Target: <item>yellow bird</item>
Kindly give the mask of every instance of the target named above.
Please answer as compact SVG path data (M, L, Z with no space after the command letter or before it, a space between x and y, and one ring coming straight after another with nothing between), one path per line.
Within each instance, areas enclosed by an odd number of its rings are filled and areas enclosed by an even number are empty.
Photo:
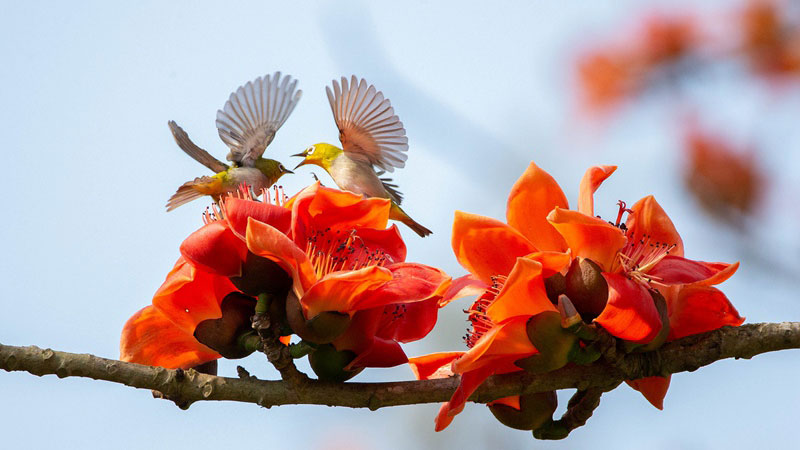
M282 77L279 71L271 76L267 75L245 84L232 93L222 109L217 112L216 121L219 136L230 149L226 159L233 164L230 166L218 160L191 141L186 132L172 120L168 124L177 144L187 154L213 171L216 175L199 177L180 186L167 203L167 212L204 195L212 196L215 202L225 193L236 191L242 183L248 184L254 192L258 193L274 184L284 174L293 173L277 161L261 157L265 150L295 107L302 94L302 90L296 90L297 81L288 76Z
M395 114L390 102L382 93L363 79L359 80L353 75L350 82L343 76L340 83L333 80L333 89L326 87L327 95L339 133L342 148L326 143L318 143L295 155L304 158L295 168L308 164L316 165L324 169L331 177L339 188L369 197L387 198L391 200L390 219L401 221L421 237L429 235L431 231L411 218L400 207L402 195L389 178L380 178L385 172L404 167L407 158L408 142L403 124Z

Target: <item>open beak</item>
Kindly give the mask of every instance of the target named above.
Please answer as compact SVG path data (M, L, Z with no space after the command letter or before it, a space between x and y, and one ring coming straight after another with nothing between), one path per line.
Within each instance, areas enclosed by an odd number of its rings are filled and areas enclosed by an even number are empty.
M284 169L284 173L287 174L294 174L294 172L292 170Z
M299 163L294 169L295 170L300 167L307 164L309 162L305 159ZM303 156L301 155L292 155L295 156Z

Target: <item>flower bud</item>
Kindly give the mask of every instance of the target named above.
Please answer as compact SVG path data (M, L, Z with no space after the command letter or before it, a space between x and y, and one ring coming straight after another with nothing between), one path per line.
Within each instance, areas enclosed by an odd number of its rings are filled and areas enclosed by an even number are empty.
M249 295L256 296L260 294L269 294L277 297L281 297L285 296L292 284L292 278L276 263L266 258L258 256L248 251L245 261L242 265L241 272L241 276L229 278L236 288Z
M609 291L607 282L603 276L601 268L594 262L586 258L576 257L573 261L566 275L566 293L584 320L590 322L601 314L606 305Z
M363 367L353 370L345 370L345 367L356 358L356 354L350 350L337 351L333 345L330 344L321 345L309 355L309 362L312 369L319 379L325 381L343 382L353 377L362 371Z
M306 320L302 307L297 296L293 293L289 293L286 302L286 316L288 324L292 329L301 339L317 344L328 344L341 335L349 326L351 320L348 314L331 311L325 311L310 319Z
M560 273L556 273L548 278L545 278L544 283L548 299L554 304L556 304L560 295L565 294L566 290L566 279L564 275Z
M217 319L208 319L201 322L195 327L194 336L198 341L229 359L238 359L249 355L253 350L240 345L240 336L252 331L250 317L253 315L256 303L255 299L238 292L234 292L227 295L223 300L220 306L222 313L222 317Z
M519 410L503 403L490 403L488 407L497 420L508 427L520 430L533 430L538 428L551 418L557 407L557 397L555 391L549 391L538 393L521 395L519 398Z
M574 346L579 344L577 335L561 327L561 315L555 311L545 311L530 318L526 324L528 337L533 345L540 352L529 357L516 361L515 365L531 373L543 373L558 369L566 365Z

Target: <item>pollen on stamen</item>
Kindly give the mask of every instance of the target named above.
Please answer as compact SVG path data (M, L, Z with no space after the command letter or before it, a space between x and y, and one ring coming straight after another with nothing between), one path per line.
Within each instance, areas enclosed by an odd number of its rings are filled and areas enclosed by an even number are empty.
M648 273L651 269L668 255L678 245L658 241L654 241L650 235L644 234L637 239L630 232L628 235L628 242L618 254L617 261L623 272L630 278L643 284L652 285L662 285L661 279Z
M317 276L322 277L330 273L345 270L356 270L372 266L384 266L388 260L384 251L379 249L370 249L356 233L355 230L342 235L338 229L333 232L328 228L325 230L316 232L307 238L306 252Z

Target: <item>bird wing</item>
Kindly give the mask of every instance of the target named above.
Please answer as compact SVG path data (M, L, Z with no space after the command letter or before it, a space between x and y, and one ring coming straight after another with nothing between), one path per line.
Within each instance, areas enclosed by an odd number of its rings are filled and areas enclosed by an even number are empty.
M206 151L198 146L190 139L185 131L173 121L169 121L168 125L177 144L185 153L211 170L215 173L226 171L229 168L228 165L218 160Z
M392 201L394 201L397 205L401 204L403 199L403 195L398 189L398 185L394 184L392 178L387 178L381 177L380 180L384 188L389 195Z
M350 82L344 77L341 78L341 85L333 79L333 89L326 87L327 96L339 131L343 149L350 157L368 162L381 170L391 172L396 168L403 168L407 159L408 141L403 124L395 114L390 102L372 85L368 85L365 79L358 80L352 75Z
M240 165L252 167L255 161L261 156L280 128L294 109L302 94L301 90L295 91L297 80L293 80L289 74L282 78L280 71L272 75L266 75L239 87L236 91L232 93L222 109L217 112L216 120L219 136L230 148L227 159Z

